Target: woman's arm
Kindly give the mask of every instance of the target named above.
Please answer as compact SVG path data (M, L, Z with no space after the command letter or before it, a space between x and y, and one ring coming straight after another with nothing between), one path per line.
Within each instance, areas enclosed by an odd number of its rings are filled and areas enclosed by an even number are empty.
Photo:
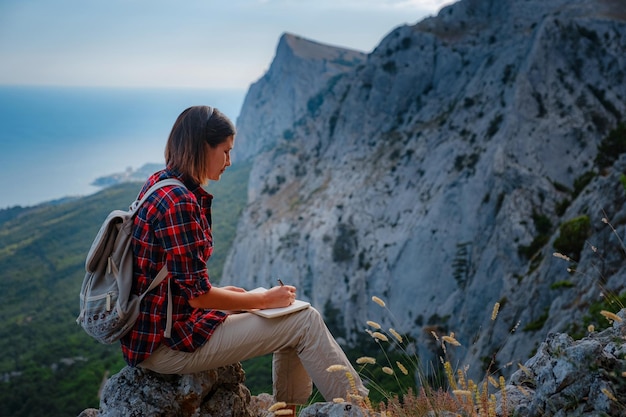
M223 287L225 288L212 287L208 292L189 300L189 305L195 308L227 310L239 310L258 309L284 307L292 304L295 299L296 288L288 285L274 287L265 292L259 293L256 292L252 293L236 287Z

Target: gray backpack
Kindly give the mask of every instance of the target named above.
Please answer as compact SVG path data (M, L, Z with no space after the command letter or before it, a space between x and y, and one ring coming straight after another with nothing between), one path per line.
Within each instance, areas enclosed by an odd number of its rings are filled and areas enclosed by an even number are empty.
M104 344L111 344L120 339L131 330L139 314L140 303L146 294L158 286L167 277L167 268L163 267L145 292L140 295L131 294L133 279L133 255L131 245L131 237L134 217L138 209L156 189L169 185L178 185L184 187L183 183L176 179L166 179L158 182L148 189L141 200L136 199L127 211L114 210L105 219L88 252L85 265L86 271L80 294L80 313L76 321L89 335ZM164 337L170 337L172 314L171 293L168 280L167 324Z

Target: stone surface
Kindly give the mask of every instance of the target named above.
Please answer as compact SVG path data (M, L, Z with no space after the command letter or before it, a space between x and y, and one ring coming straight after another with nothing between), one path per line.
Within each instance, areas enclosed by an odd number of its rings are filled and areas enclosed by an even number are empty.
M278 141L291 139L293 121L301 118L314 106L318 105L316 100L311 100L308 94L322 90L329 81L340 76L365 61L366 53L327 45L312 41L290 33L286 33L281 36L278 44L274 61L267 72L262 78L251 85L247 93L240 113L237 119L237 142L242 141L243 146L236 146L231 153L234 162L252 159L261 152L272 148Z
M380 414L368 411L361 408L350 403L342 402L344 403L315 403L305 408L299 412L298 417L372 417L377 416Z
M214 370L185 375L163 375L138 368L126 367L109 379L104 386L101 395L100 410L84 410L80 417L90 417L94 416L105 417L159 416L166 417L257 417L250 408L251 398L249 390L244 385L245 375L239 363Z
M552 334L541 344L537 354L530 359L511 376L509 383L506 387L509 415L526 416L582 417L601 416L626 416L626 384L623 374L626 370L626 309L617 314L623 320L614 322L612 326L600 332L594 332L582 339L576 341L566 334Z

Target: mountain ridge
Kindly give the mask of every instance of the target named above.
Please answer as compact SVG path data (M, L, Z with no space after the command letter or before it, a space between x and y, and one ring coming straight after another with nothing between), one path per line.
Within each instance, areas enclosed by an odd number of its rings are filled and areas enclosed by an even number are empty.
M422 357L437 362L430 331L465 333L459 360L477 363L498 353L500 363L525 360L549 331L563 330L564 323L583 319L585 304L576 305L577 298L601 301L588 295L595 282L583 279L569 291L551 289L556 283L571 280L566 267L551 256L563 225L581 215L590 219L589 237L607 239L599 216L586 196L573 193L587 173L588 190L617 187L611 195L592 193L598 207L613 206L619 219L624 193L619 182L619 168L601 169L594 164L600 144L626 115L625 59L626 29L623 20L605 17L613 3L587 0L544 2L464 0L442 9L439 14L414 25L398 27L387 35L362 64L347 69L320 89L294 81L293 87L310 105L292 117L289 138L280 130L267 129L254 140L274 144L255 157L248 189L248 205L238 226L238 235L224 268L227 282L246 287L266 285L277 275L297 284L303 296L321 310L338 307L342 312L343 337L354 341L366 320L379 313L369 298L380 296L396 307L394 327L411 334ZM498 302L502 305L501 324L490 324L491 307ZM271 71L289 67L288 57L276 55ZM263 99L266 107L278 106L284 97L277 95ZM612 291L621 291L618 277L604 277ZM259 80L258 89L274 90L270 77ZM578 270L594 269L592 258L583 258ZM250 94L241 113L258 105ZM250 141L243 135L236 146L248 147ZM267 126L272 124L271 113L262 119ZM605 5L607 11L597 11L597 5Z
M311 104L297 86L306 85L307 89L314 92L322 87L330 80L349 70L363 61L365 54L358 51L326 45L285 32L279 39L274 60L267 72L257 81L250 86L237 120L237 143L242 142L233 148L233 160L238 161L250 160L260 152L272 148L276 142L276 133L286 140L291 136L292 121L298 119ZM282 97L275 101L274 97ZM281 61L280 65L274 64Z

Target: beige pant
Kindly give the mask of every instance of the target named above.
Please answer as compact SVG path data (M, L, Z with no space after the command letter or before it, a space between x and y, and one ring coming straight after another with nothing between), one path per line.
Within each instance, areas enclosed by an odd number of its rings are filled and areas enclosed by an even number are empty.
M327 368L332 365L344 365L354 377L358 393L363 396L367 396L368 391L342 350L328 330L318 311L312 307L298 312L280 317L268 319L249 313L230 315L215 331L208 342L194 352L182 352L161 346L139 366L164 374L180 374L191 373L212 369L266 354L273 353L273 388L276 401L282 401L292 404L306 404L311 394L313 382L326 401L331 401L335 398L347 398L347 393L353 393L345 372L327 372Z

